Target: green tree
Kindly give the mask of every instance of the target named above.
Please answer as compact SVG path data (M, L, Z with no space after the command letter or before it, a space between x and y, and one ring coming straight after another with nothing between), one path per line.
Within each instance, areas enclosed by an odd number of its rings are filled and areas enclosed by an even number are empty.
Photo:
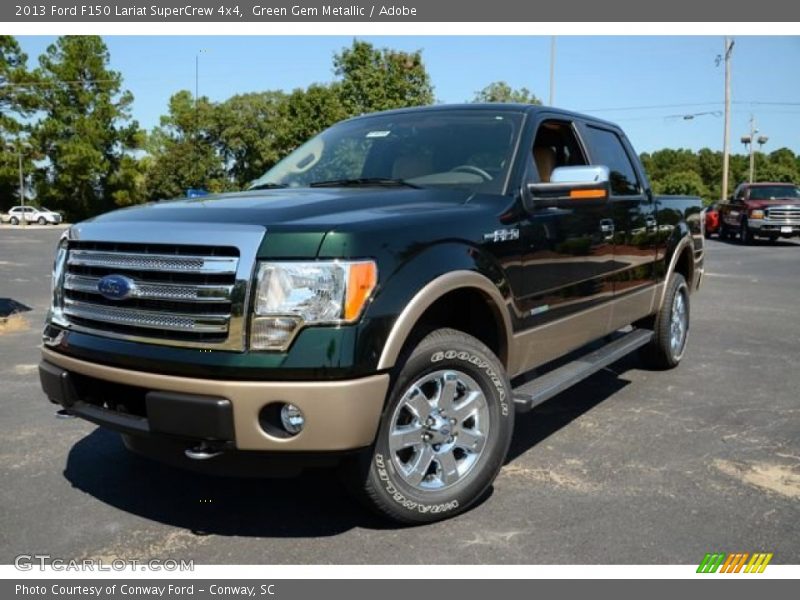
M789 183L800 182L800 177L796 168L792 165L772 162L765 159L766 164L760 163L756 172L760 181L767 181ZM766 157L758 157L763 160Z
M656 193L661 194L687 195L698 196L706 196L706 190L702 179L699 174L693 171L679 171L670 174L656 182L655 187Z
M310 138L333 124L350 116L341 101L342 90L338 84L329 85L313 84L306 89L297 89L287 96L280 106L276 148L279 156L283 157Z
M289 124L283 122L283 110L286 103L286 93L268 91L264 92L237 95L215 106L215 136L221 156L229 177L237 187L243 187L263 173L280 159L279 135Z
M234 187L225 170L223 160L218 150L218 139L216 121L216 106L205 97L199 98L196 103L190 91L182 90L173 95L169 101L168 114L161 117L159 126L155 128L149 137L146 146L149 157L147 164L147 196L153 200L184 196L188 188L202 188L212 192L223 191Z
M524 87L517 89L513 89L509 84L504 81L499 81L491 83L482 89L476 92L472 101L476 103L520 103L538 105L542 104L541 100L534 95L530 90Z
M433 91L429 76L422 60L421 50L409 53L385 48L380 51L367 42L355 40L351 46L334 55L334 70L336 75L341 78L340 84L337 88L341 94L341 101L348 114L353 115L383 110L432 104L434 100Z
M148 191L147 178L149 161L146 157L138 159L130 155L125 155L120 158L118 168L109 176L108 184L112 190L111 195L115 205L121 207L143 203L148 200Z
M6 210L11 206L19 202L19 182L18 153L20 148L26 149L26 128L24 120L36 106L36 100L28 84L32 83L33 77L27 67L27 57L14 37L2 35L0 39L0 210ZM30 173L33 165L30 150L23 152L23 168L25 173Z
M64 210L70 218L78 219L104 212L115 206L114 198L122 194L128 178L120 176L120 170L129 164L128 152L135 148L140 139L137 122L130 120L130 109L133 99L131 92L122 90L122 76L108 67L110 57L106 45L99 36L63 36L51 45L40 58L36 75L42 84L39 88L39 101L43 117L34 127L33 138L47 162L35 175L37 198L43 205Z

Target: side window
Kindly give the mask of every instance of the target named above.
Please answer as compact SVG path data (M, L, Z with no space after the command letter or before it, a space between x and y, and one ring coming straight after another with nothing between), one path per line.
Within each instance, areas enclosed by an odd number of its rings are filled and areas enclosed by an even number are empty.
M640 186L632 163L619 137L615 132L591 126L586 126L587 141L593 160L593 164L607 166L610 171L610 183L612 195L621 196L637 195L641 193Z
M562 121L544 121L539 127L535 138L533 150L533 160L541 182L549 182L553 170L558 167L587 165L587 161L576 136L571 123Z

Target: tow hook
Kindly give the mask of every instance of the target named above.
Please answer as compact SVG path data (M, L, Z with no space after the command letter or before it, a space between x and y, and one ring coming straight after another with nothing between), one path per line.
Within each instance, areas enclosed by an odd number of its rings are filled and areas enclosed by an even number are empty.
M55 417L58 419L72 419L76 418L76 416L65 409L60 409L55 412Z
M206 460L217 457L223 453L223 451L216 449L205 442L203 442L198 445L187 449L184 452L186 457L193 460Z

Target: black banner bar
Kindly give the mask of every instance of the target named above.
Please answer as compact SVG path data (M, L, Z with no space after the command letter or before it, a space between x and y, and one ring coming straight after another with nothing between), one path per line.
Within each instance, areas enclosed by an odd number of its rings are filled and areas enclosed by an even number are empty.
M123 1L93 0L86 2L71 0L30 1L0 2L0 21L5 23L24 22L312 22L632 22L783 22L800 20L800 3L783 0L762 0L758 3L675 0L668 2L643 2L639 0L573 0L569 2L528 2L517 0L400 0L383 3L366 2L334 3L311 0L174 0L155 2L144 0L127 0Z
M749 599L756 595L774 598L795 597L796 581L737 577L725 578L715 574L713 584L697 582L704 576L698 576L696 580L477 580L285 580L170 580L166 579L134 580L110 579L62 580L30 579L25 581L5 580L0 583L0 597L5 599L74 600L97 598L104 600L132 600L165 598L171 600L217 600L235 598L255 598L263 600L309 600L335 598L395 600L450 598L462 600L484 600L488 598L523 599L545 596L564 598L647 598L651 600L666 600L716 597L724 593L727 600ZM636 567L632 565L630 574L635 575Z

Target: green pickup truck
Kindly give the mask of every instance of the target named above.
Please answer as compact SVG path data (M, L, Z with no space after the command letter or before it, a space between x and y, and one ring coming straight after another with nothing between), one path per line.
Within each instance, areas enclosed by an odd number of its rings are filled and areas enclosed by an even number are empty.
M119 432L130 450L170 463L228 475L289 475L309 466L338 465L353 493L383 514L402 523L428 522L454 516L484 496L505 461L516 417L632 351L640 350L650 365L663 369L677 366L685 352L692 294L699 288L703 272L703 212L699 198L655 196L628 140L618 126L586 116L539 106L487 104L406 109L362 116L335 125L296 149L243 192L153 203L112 212L68 228L58 245L53 272L52 305L46 322L40 376L43 389L63 417L80 417Z

